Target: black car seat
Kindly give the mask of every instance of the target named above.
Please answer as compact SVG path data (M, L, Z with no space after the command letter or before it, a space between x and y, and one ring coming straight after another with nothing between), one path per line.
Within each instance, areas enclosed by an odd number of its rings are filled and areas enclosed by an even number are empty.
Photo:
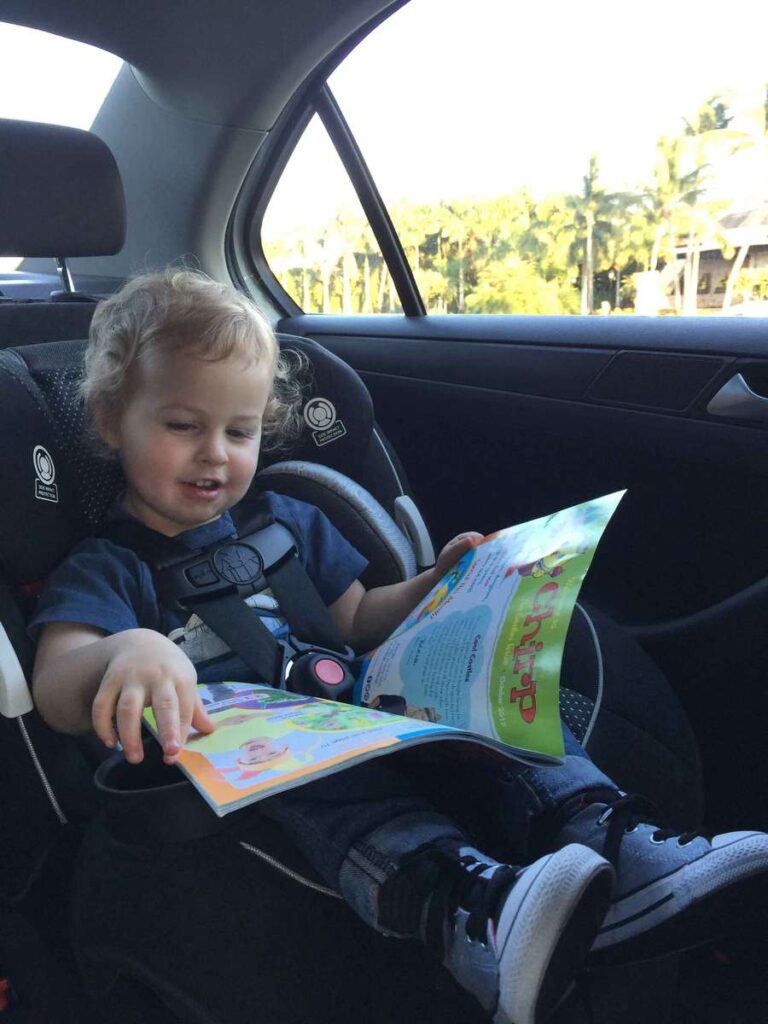
M79 538L95 529L121 484L117 469L93 456L83 436L83 412L74 395L81 368L84 332L94 304L77 300L64 303L0 303L0 638L0 798L11 813L4 815L0 843L5 865L0 895L18 901L33 884L65 823L85 821L94 810L88 759L75 742L52 734L35 715L26 685L33 655L24 631L24 614L35 587ZM313 367L305 405L306 431L291 451L274 457L264 470L269 487L318 504L371 560L368 581L383 583L407 577L431 560L428 534L413 504L401 466L374 421L370 397L356 373L328 351L308 340L284 337L280 344L302 350ZM118 172L106 147L87 132L0 120L0 253L63 256L108 253L119 248L124 227L124 208ZM595 664L584 671L582 688L563 692L563 714L577 737L589 740L596 754L601 744L625 774L606 764L627 788L649 749L656 765L671 764L665 786L669 805L695 806L701 790L689 729L672 694L663 692L616 704L591 614L579 613L594 633ZM402 979L427 969L418 957L407 968L393 955ZM338 910L307 908L308 921L334 918ZM359 944L373 943L385 963L384 944L353 931ZM662 719L665 731L660 737L649 723ZM392 516L400 520L409 540L392 524ZM654 702L653 716L644 711L644 703Z

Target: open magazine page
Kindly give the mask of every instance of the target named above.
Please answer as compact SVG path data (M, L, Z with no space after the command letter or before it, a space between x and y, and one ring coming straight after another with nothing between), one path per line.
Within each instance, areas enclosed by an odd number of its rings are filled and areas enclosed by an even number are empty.
M387 710L477 733L521 749L559 757L564 753L559 711L559 681L565 637L577 595L603 531L623 495L621 491L494 534L466 553L388 640L366 657L355 691L355 702L371 709Z
M199 686L203 703L217 726L212 734L190 736L177 763L220 817L239 807L357 763L409 746L446 738L475 740L449 727L258 685L243 683L224 683ZM143 716L153 735L158 735L152 709L146 709ZM506 756L513 756L513 751L504 751Z
M370 759L432 741L463 741L461 750L472 756L508 757L534 764L557 761L563 753L558 701L559 675L565 636L576 597L602 531L622 496L620 492L493 535L466 554L383 645L367 657L355 690L356 704L339 703L252 683L222 683L200 686L202 700L217 726L212 734L190 736L177 762L218 815ZM146 709L143 716L152 733L158 735L152 709Z

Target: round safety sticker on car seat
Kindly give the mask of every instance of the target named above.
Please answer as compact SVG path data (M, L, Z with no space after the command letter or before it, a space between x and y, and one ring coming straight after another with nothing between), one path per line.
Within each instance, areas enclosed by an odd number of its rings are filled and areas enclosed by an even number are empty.
M311 430L313 438L317 446L322 446L339 439L347 433L342 421L338 419L334 404L328 398L316 397L309 400L304 407L303 414L304 419Z
M35 495L37 499L58 502L58 489L55 483L55 468L53 460L46 448L41 445L36 445L33 451L33 464L36 476L35 485Z

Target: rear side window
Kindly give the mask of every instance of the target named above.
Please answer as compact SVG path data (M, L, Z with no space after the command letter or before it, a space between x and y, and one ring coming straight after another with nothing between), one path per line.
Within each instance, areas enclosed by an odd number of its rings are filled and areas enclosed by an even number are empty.
M560 0L547 4L511 4L506 0L412 0L368 36L331 75L328 83L367 163L395 227L428 313L640 314L701 315L768 312L768 209L764 196L768 170L768 71L763 44L768 35L768 6L737 0L728 8L728 24L743 26L737 47L728 45L694 0L652 0L638 8L618 8L612 0L596 0L588 9ZM325 186L317 168L308 167L302 189L320 194Z
M0 117L50 123L86 129L90 128L122 64L121 58L91 46L30 28L0 22ZM0 256L0 274L12 271L19 265L20 258Z
M302 310L309 313L400 313L402 309L388 269L351 183L322 123L315 114L301 137L271 199L262 223L262 244L267 263L282 287Z

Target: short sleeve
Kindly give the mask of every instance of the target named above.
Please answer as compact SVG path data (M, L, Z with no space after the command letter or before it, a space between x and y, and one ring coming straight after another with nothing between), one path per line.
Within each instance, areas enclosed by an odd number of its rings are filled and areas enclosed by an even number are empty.
M300 559L326 605L332 605L358 579L369 563L341 534L322 511L312 505L271 492L269 496L274 516L293 533L298 542Z
M53 571L42 590L37 607L29 625L30 636L36 640L42 627L51 622L71 622L92 626L113 634L137 627L160 629L158 608L154 596L154 586L147 566L132 552L103 539L85 540Z

